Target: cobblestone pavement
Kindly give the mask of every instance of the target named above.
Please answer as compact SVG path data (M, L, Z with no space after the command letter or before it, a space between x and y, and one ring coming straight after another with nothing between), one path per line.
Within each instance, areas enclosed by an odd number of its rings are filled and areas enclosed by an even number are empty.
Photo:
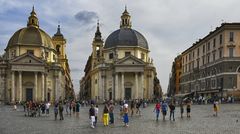
M100 120L96 129L91 129L90 127L88 117L88 108L81 108L80 113L80 117L76 118L73 114L71 117L66 115L64 122L59 120L55 121L52 113L49 117L44 116L35 118L31 117L24 117L24 114L20 108L18 111L13 111L11 106L0 106L0 134L114 134L159 134L163 133L170 134L240 134L240 104L221 104L220 107L220 112L218 117L213 117L212 105L196 105L192 106L191 118L189 119L185 117L181 120L179 113L179 107L177 107L176 112L176 122L169 121L168 115L166 121L159 120L157 123L155 120L155 114L153 113L153 109L154 105L150 105L150 106L142 110L143 116L136 116L130 117L130 123L128 128L124 127L119 117L118 108L114 109L116 110L115 117L116 123L105 128ZM100 114L102 111L102 107L100 107ZM53 110L50 111L53 113Z

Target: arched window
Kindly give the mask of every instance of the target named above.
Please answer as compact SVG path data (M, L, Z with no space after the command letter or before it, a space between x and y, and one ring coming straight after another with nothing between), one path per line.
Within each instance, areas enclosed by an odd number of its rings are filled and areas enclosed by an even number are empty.
M34 24L34 19L32 19L32 24Z
M60 45L57 45L56 48L56 50L59 54L60 52Z

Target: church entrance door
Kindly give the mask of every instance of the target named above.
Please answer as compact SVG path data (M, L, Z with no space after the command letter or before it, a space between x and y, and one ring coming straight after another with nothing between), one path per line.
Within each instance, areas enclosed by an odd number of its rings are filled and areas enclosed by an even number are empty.
M126 100L130 100L131 98L131 88L125 88L125 98Z
M33 99L33 89L31 88L26 88L26 101L32 101Z

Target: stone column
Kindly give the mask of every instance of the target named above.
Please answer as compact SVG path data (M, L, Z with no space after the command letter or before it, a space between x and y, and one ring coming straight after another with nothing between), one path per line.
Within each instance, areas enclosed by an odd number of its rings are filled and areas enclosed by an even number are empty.
M39 101L37 100L38 98L38 83L37 85L38 80L37 75L38 77L38 72L34 72L35 76L35 85L34 83L35 91L35 101Z
M42 81L42 101L45 101L45 74L42 72L41 76L42 74L42 79L41 77Z
M124 83L124 73L122 71L121 76L121 84L122 96L122 100L126 99L125 98L125 94Z
M135 99L138 99L138 73L135 73L135 97L134 95Z
M144 73L141 73L141 88L140 86L141 90L141 97L143 100L144 96Z
M12 74L12 82L11 85L12 83L11 88L11 101L14 102L15 102L15 73L13 70L11 76Z
M22 73L23 72L19 71L19 101L22 101L22 93L23 95L22 90Z
M115 100L116 100L120 99L117 97L119 96L118 93L119 89L118 88L118 73L115 73Z

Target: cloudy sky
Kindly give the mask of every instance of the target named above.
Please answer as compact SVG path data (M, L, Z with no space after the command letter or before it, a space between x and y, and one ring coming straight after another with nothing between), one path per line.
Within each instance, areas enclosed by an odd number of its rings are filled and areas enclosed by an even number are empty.
M28 17L33 5L40 21L40 27L52 36L56 32L58 21L61 24L62 32L67 40L67 54L69 59L72 77L74 82L75 90L79 91L79 81L84 74L84 69L87 59L91 52L91 44L96 28L96 23L99 18L100 21L102 34L105 41L110 33L119 28L120 18L126 4L132 17L132 28L142 33L148 41L151 53L150 54L154 61L163 90L166 92L168 84L169 75L173 59L184 50L192 45L197 40L204 37L212 30L223 22L240 22L240 7L239 9L240 1L238 0L34 0L0 0L0 52L2 55L10 37L19 29L26 26Z

